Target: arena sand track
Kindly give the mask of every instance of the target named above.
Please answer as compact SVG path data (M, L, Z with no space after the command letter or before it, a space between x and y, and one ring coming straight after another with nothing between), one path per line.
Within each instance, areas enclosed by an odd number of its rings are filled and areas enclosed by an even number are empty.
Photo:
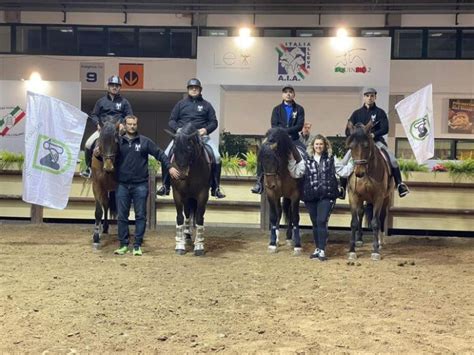
M294 258L287 247L282 247L277 255L269 255L266 250L267 236L255 230L207 228L207 253L205 257L175 256L173 229L167 228L148 233L142 257L113 256L116 235L105 236L102 252L93 253L90 246L92 226L62 225L44 225L40 227L14 224L0 224L0 353L101 353L105 352L148 353L188 353L211 352L238 353L311 353L324 352L351 353L355 352L474 353L474 240L451 238L389 238L380 262L371 262L369 245L364 246L355 265L347 265L346 258L348 232L344 232L344 241L337 242L334 233L328 251L331 260L325 263L309 260L308 255L312 249L309 235L305 233L304 256Z

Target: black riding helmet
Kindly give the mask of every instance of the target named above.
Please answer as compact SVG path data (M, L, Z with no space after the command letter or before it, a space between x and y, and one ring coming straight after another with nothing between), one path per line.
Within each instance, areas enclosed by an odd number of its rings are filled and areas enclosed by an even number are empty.
M196 78L194 78L190 79L187 83L187 88L188 88L192 86L196 86L200 88L202 91L202 86L200 80Z

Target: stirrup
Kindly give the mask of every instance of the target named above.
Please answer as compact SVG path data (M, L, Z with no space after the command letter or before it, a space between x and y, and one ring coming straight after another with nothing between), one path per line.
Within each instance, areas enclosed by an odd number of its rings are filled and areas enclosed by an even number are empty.
M262 194L263 192L263 187L261 183L259 182L257 182L254 187L251 188L251 192L257 194Z
M80 176L87 179L90 179L92 174L91 172L91 168L89 167L86 168L86 169L80 172Z
M404 197L405 196L410 192L406 184L402 183L400 183L397 187L398 192L400 197Z
M168 186L163 185L157 190L156 194L160 196L165 196L166 194L166 196L170 194L170 188L166 187Z
M219 187L214 190L211 190L211 196L213 196L219 199L221 198L225 198L227 196L223 193L222 192Z

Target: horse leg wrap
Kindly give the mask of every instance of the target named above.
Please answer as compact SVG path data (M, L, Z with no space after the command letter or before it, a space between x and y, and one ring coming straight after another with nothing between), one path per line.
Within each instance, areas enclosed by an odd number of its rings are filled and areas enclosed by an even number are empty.
M101 223L97 223L94 228L93 239L93 243L96 245L100 243L100 237L101 227Z
M204 226L197 225L196 228L196 235L195 239L194 248L195 251L200 250L204 250Z
M175 249L178 250L185 250L185 239L183 231L183 225L179 225L181 226L176 226L176 235L175 239L176 241L176 245Z
M187 234L192 235L191 219L190 218L186 218L188 219L185 219L184 228L184 233Z
M271 228L270 235L270 245L274 246L278 245L279 240L278 235L279 235L279 231L277 227L276 226L272 226Z
M300 231L299 226L294 226L293 229L293 235L294 245L295 251L297 248L301 249L301 244Z

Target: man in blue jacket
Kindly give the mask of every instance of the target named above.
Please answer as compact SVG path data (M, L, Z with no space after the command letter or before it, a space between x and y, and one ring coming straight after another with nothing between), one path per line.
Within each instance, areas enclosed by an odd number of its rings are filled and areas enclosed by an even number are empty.
M133 255L142 256L141 244L142 245L146 224L146 203L148 195L148 155L151 155L161 162L162 167L169 172L172 178L179 179L179 174L178 170L171 166L167 157L161 149L150 139L138 133L137 127L138 117L130 115L125 118L125 135L119 138L119 153L117 157L117 180L118 184L116 192L116 200L118 216L118 237L120 244L119 248L115 250L115 254L122 255L128 253L129 237L128 219L131 203L133 202L135 217L135 237L133 249Z
M297 146L303 151L305 151L306 147L299 139L299 133L303 128L305 120L305 112L303 107L295 102L295 91L292 85L287 85L282 88L282 103L274 107L271 116L271 128L280 127L287 131L293 142ZM261 194L263 191L263 174L261 165L257 163L257 181L255 185L251 190L252 193ZM301 157L296 152L295 160L300 161Z
M218 123L215 111L212 104L202 98L202 86L200 80L193 78L188 81L187 86L188 96L177 103L171 113L169 120L169 127L175 132L182 128L186 124L191 122L198 131L204 143L211 148L214 156L211 174L211 195L217 198L224 198L225 196L220 188L221 168L221 157L217 145L211 141L209 135L216 130ZM161 196L169 195L170 191L170 181L169 176L166 171L163 171L163 185L158 189L157 194ZM172 154L172 149L174 140L168 146L165 152L169 158Z
M85 144L85 158L86 168L79 174L85 178L90 178L91 174L92 149L95 142L99 136L100 128L103 124L102 119L108 116L117 117L123 126L123 121L126 116L133 114L131 105L127 99L123 98L120 94L122 83L120 76L113 75L108 79L107 84L108 89L107 94L98 100L95 105L90 117L97 129L88 139Z

